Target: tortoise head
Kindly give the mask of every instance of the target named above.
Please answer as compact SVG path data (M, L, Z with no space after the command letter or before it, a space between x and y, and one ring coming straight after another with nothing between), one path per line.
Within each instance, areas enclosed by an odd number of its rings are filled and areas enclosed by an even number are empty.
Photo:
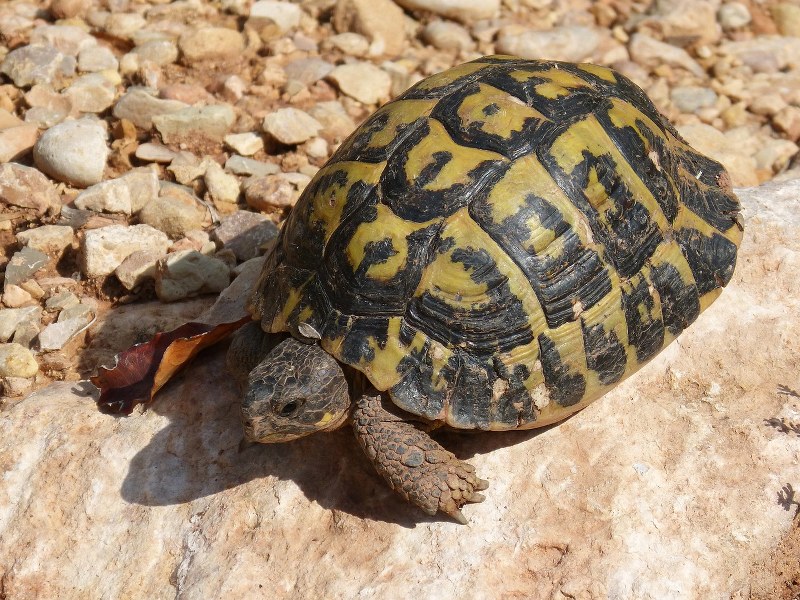
M350 403L350 398L347 380L339 363L317 344L304 344L292 338L287 338L273 349L249 374L246 391L241 403L241 417L244 429L245 440L252 442L271 443L290 441L320 431L336 428L346 420Z

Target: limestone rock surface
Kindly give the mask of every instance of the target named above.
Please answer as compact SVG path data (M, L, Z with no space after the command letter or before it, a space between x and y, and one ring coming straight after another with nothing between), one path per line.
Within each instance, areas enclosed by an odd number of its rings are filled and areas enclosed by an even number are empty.
M98 413L90 384L64 381L0 407L0 578L3 596L17 600L40 598L411 598L728 598L769 597L768 558L792 527L798 499L788 492L800 488L800 372L800 180L739 190L745 206L746 231L735 276L718 301L685 333L638 374L566 422L542 431L496 434L438 434L438 438L491 482L484 503L467 507L468 526L426 517L394 496L362 457L348 429L309 437L287 444L236 450L241 437L236 389L224 370L223 348L199 358L158 396L151 409L123 419Z

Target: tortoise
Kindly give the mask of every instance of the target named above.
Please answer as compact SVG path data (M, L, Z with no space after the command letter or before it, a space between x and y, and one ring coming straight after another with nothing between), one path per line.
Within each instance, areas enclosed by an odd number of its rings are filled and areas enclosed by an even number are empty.
M396 492L431 515L442 512L465 524L462 505L482 500L487 482L428 435L436 428L497 431L543 427L571 416L643 366L685 329L717 298L732 276L743 231L739 204L723 166L691 148L634 82L610 68L593 65L489 55L426 78L372 114L339 148L305 189L268 254L248 306L254 320L238 332L229 348L228 365L244 386L241 415L246 440L264 443L283 442L350 424L369 461Z

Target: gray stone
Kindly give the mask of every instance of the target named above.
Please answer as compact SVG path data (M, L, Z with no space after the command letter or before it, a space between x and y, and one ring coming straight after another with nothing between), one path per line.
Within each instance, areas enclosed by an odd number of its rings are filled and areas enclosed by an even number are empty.
M166 252L170 244L169 238L165 233L145 224L131 226L115 225L86 231L80 248L79 260L82 272L89 277L100 277L112 273L126 257L138 250L146 250Z
M6 266L4 284L9 284L18 285L30 278L35 273L46 265L48 261L48 256L39 250L29 247L25 247L14 253L11 259Z
M26 395L32 390L34 380L20 377L5 377L0 382L2 385L2 395L9 399Z
M30 378L35 376L39 369L38 365L33 355L28 349L21 345L16 343L0 344L0 377L15 377Z
M46 300L45 305L45 309L52 311L60 311L80 304L80 299L75 293L68 291L63 291L53 295Z
M189 107L173 113L154 116L152 121L166 143L178 143L184 140L199 136L214 141L221 142L228 133L235 120L235 114L233 108L228 105L215 105L202 107Z
M0 72L11 78L17 87L28 87L35 84L50 83L55 81L61 77L68 77L74 70L74 59L71 60L61 52L49 45L28 45L17 48L8 53L0 64Z
M307 113L295 108L282 108L269 114L264 118L263 127L265 131L278 141L284 144L291 145L299 144L317 135L322 128L321 124Z
M94 311L90 309L85 310L81 309L77 317L57 321L46 326L39 334L36 341L39 349L45 351L60 350L72 339L91 324L95 317Z
M74 110L81 113L88 113L97 114L103 112L114 104L114 100L116 96L116 85L100 73L90 73L75 80L63 93L70 101Z
M244 132L246 133L230 134L224 137L225 144L240 154L246 156L250 156L264 149L264 145L263 138L258 134L254 132Z
M483 19L490 19L498 15L500 7L500 0L396 0L397 4L410 11L432 12L443 17L468 23Z
M230 271L227 265L218 259L206 256L194 250L187 250L168 255L158 261L156 268L155 285L156 293L160 300L167 302L171 302L206 293L218 293L227 287L230 281Z
M345 64L335 67L327 77L336 84L343 93L365 104L376 104L380 101L388 99L391 89L391 79L388 73L370 63L361 62L357 63Z
M260 161L234 154L225 162L225 170L238 175L245 175L249 176L254 175L261 176L279 173L281 169L277 164Z
M132 253L115 269L115 274L119 280L128 290L132 290L146 281L155 278L156 262L166 254L163 253L144 250Z
M88 323L94 318L96 307L90 305L86 303L79 302L77 303L63 308L59 314L57 321L59 323L81 319Z
M79 52L77 60L77 67L80 72L97 72L106 70L117 71L119 67L119 63L112 50L105 46L96 45L85 48Z
M7 342L12 336L19 325L26 322L34 322L38 323L41 318L42 311L39 306L31 306L27 307L10 309L0 309L0 342Z
M202 27L183 33L180 38L178 45L185 60L190 64L195 63L229 60L240 57L244 49L244 38L239 32L233 29L218 27Z
M116 103L112 112L117 119L127 119L140 128L148 130L152 127L154 117L178 112L189 106L185 103L174 100L160 99L155 97L144 88L134 88L127 91Z
M515 25L503 28L499 33L497 43L497 49L500 53L516 55L531 59L550 59L576 62L584 60L591 55L601 42L601 36L595 29L579 26L563 26L543 31L527 30Z
M59 123L45 132L34 147L33 156L38 168L55 179L82 187L87 187L102 180L109 149L106 143L107 132L98 122L86 119Z
M9 162L27 154L30 152L38 139L38 127L34 124L26 123L18 126L10 127L0 130L0 164Z
M119 213L130 215L137 213L150 202L158 198L159 184L157 174L148 168L142 170L132 171L118 178L104 181L89 187L78 195L74 202L76 207L83 210L92 210L100 212Z
M19 232L16 236L17 241L20 245L30 247L38 250L51 256L60 257L67 248L71 247L75 236L72 228L68 226L54 225L43 225L29 230Z
M265 244L277 237L278 233L277 227L269 218L264 215L248 211L238 211L222 219L220 225L211 232L211 239L224 248L232 251L240 263L260 255Z
M681 112L689 113L693 113L703 108L714 106L717 100L718 96L712 89L698 86L679 86L673 88L670 93L671 100Z
M40 172L36 169L15 163L7 163L0 166L0 203L26 208L36 209L37 214L43 214L51 207L60 205L59 197L53 184Z

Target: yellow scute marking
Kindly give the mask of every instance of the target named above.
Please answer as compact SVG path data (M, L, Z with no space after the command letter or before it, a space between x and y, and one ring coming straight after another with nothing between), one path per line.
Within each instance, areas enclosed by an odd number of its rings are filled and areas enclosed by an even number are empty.
M616 83L617 81L614 72L609 68L589 63L581 63L577 66L582 70L612 83Z
M438 100L428 100L411 99L407 100L398 100L383 107L380 111L389 116L385 126L373 133L368 144L368 148L381 148L386 146L396 139L398 130L401 126L410 124L422 117L428 116L436 104Z
M317 189L315 195L311 200L312 206L309 217L309 221L312 226L319 224L324 228L325 241L326 245L331 236L338 226L351 188L358 182L364 182L370 185L376 184L385 166L385 162L376 164L357 162L336 162L322 169L316 174L315 178L339 172L346 175L346 182L342 184L332 179L332 183L326 187Z
M435 220L419 223L408 221L397 217L390 208L382 204L377 204L377 217L374 221L362 223L358 226L347 247L348 258L354 272L358 269L366 255L367 246L371 243L377 243L387 239L391 241L394 253L383 262L371 264L365 273L369 278L382 281L388 281L406 266L408 255L408 236L414 232L433 224Z
M479 63L471 62L462 64L442 72L433 75L423 80L417 84L414 89L423 90L433 90L440 87L443 87L488 66L486 63Z
M430 191L438 191L448 189L455 185L468 183L472 180L468 173L482 163L488 161L508 161L501 155L494 152L462 146L453 141L442 124L433 118L429 122L430 133L409 151L405 169L407 180L411 182L415 181L426 167L435 163L434 154L441 152L448 152L451 158L439 171L435 178L423 188Z
M458 114L466 128L475 123L479 123L481 130L490 135L508 138L515 132L520 132L529 120L545 121L549 120L542 113L522 103L516 98L511 96L506 92L485 84L479 84L479 91L466 97L459 106ZM485 114L484 109L492 104L496 105L498 110L493 114Z

